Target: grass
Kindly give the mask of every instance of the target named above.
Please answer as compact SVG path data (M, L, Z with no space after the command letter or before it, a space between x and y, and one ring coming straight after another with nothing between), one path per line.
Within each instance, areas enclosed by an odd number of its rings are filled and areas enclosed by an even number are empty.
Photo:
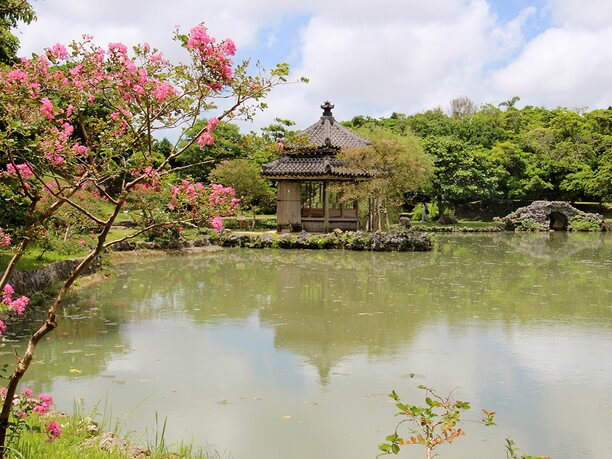
M504 223L485 221L468 221L462 220L455 224L449 224L445 225L441 224L436 221L429 221L425 222L419 221L412 221L413 226L424 227L449 227L472 228L498 227L502 227Z
M77 407L73 416L60 415L40 417L34 416L29 417L29 424L32 430L23 431L18 439L10 445L11 450L7 451L6 457L12 459L81 459L85 458L98 459L122 459L136 457L149 457L153 459L220 459L224 456L216 452L210 453L192 444L181 442L177 446L167 445L165 438L166 421L162 423L161 428L156 415L156 423L153 440L146 441L141 447L128 439L123 439L115 433L103 433L104 429L109 427L109 422L103 418L100 426L93 420L101 417L94 410L90 416L82 416ZM45 434L45 425L49 420L54 420L61 424L62 428L61 436L54 442L49 443ZM100 449L100 440L105 439L104 443L109 444L108 438L117 438L116 442L111 443L113 446L104 449ZM113 428L117 431L118 420ZM35 432L39 428L43 433Z
M55 251L44 251L37 246L32 247L22 256L17 265L17 269L24 270L31 270L56 262L77 258L83 256L88 252L84 251L79 253L72 253L68 254ZM11 252L7 250L0 250L0 272L5 270L12 256Z

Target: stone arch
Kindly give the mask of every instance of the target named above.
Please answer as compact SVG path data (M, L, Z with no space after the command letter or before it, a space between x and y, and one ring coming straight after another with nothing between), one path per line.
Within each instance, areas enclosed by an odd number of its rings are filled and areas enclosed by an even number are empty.
M568 228L568 219L566 215L562 212L557 211L553 211L548 215L549 225L549 229L557 231L566 231Z

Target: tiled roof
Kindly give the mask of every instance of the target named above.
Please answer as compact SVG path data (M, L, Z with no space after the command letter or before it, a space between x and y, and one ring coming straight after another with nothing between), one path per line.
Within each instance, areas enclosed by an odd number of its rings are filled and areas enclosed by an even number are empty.
M350 131L336 121L332 114L331 109L335 107L327 101L320 107L324 109L323 115L318 122L307 128L298 134L298 137L307 136L312 144L318 147L325 146L330 146L342 148L351 148L371 145L371 142Z
M321 107L324 111L320 121L301 132L297 136L308 136L311 145L304 147L289 147L284 156L270 163L262 165L261 175L269 179L316 178L333 178L339 180L351 180L372 177L368 171L350 168L335 157L339 149L369 146L370 142L351 132L336 122L330 110L335 107L327 101Z
M339 179L346 179L367 178L371 176L367 171L348 168L339 160L332 155L319 156L315 156L307 154L292 154L283 156L277 160L262 166L262 176L270 179L283 178L300 178L331 177Z

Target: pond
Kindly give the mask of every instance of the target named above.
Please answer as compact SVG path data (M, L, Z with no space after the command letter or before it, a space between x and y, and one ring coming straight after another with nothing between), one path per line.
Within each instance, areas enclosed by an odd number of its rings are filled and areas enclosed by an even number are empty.
M386 395L394 388L406 402L424 404L420 383L473 404L465 418L480 419L480 408L497 411L497 427L485 428L475 423L465 423L466 436L439 450L440 458L505 458L504 437L512 437L523 453L549 455L556 459L612 457L612 282L612 238L607 235L554 233L522 234L494 234L439 236L436 251L425 253L369 253L342 251L300 251L228 249L217 253L156 257L137 257L116 267L118 275L75 293L51 339L41 344L25 383L37 391L53 393L60 408L70 413L75 399L82 399L87 409L96 404L135 436L154 437L155 415L167 420L166 439L193 441L226 458L374 458L379 445L399 421ZM403 457L425 457L419 446L406 446ZM3 361L11 361L10 347L20 343L5 343Z

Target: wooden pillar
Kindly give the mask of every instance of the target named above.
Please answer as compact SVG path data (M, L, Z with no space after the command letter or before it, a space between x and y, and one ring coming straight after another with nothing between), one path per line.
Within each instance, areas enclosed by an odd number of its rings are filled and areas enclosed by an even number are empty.
M329 232L329 191L328 182L326 179L323 183L324 203L324 232L327 233Z
M277 207L277 230L280 231L286 229L293 231L301 231L302 227L301 214L301 182L297 181L283 180L278 180Z

